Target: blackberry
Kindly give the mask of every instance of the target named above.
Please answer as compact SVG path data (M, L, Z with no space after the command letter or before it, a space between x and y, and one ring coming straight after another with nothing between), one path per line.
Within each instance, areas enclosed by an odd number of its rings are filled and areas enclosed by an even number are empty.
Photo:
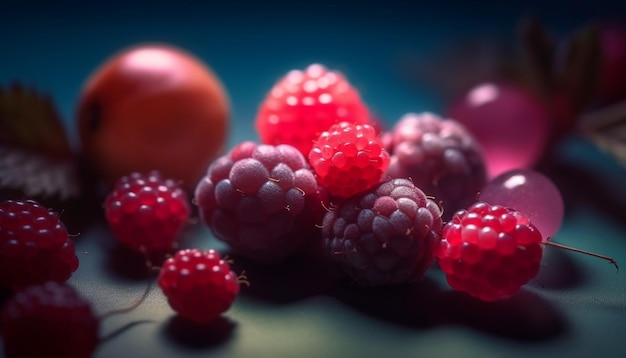
M386 174L392 178L410 178L416 186L423 190L427 195L435 197L437 201L442 201L444 210L444 221L450 218L453 213L472 204L475 200L478 193L486 183L487 179L486 169L481 150L477 142L467 130L459 123L451 119L445 120L431 113L409 114L402 117L393 128L390 143L391 157L389 166Z
M321 223L324 211L321 203L326 197L325 191L317 182L304 156L295 148L289 145L272 146L250 142L243 142L236 146L226 155L219 158L209 167L207 175L197 186L195 196L203 220L210 227L217 238L227 243L236 252L261 263L277 263L301 250L314 239L320 239L320 229L315 226Z
M421 279L429 267L434 263L436 246L440 239L439 233L442 227L441 213L439 207L408 179L391 179L383 182L371 189L349 198L327 213L324 218L322 230L326 252L359 284L369 286L399 284L411 282Z

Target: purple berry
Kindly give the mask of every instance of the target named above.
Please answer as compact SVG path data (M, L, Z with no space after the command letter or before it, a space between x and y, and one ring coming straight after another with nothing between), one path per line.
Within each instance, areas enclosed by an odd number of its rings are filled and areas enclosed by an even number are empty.
M477 194L487 181L485 165L481 150L477 142L467 130L459 123L453 120L445 120L433 114L424 113L422 114L408 114L402 117L393 129L387 146L391 148L391 162L387 171L387 175L392 178L408 178L427 195L435 197L435 201L443 201L444 219L451 217L453 213L472 204L475 200Z
M429 198L408 179L393 179L381 183L371 189L349 198L325 214L322 230L325 248L330 257L335 261L359 284L369 286L400 284L416 281L422 278L428 268L434 263L436 246L440 240L440 232L442 228L441 213L437 204Z
M280 145L276 146L243 142L235 147L226 155L219 158L209 167L207 175L197 186L195 196L203 220L210 227L217 238L229 244L234 251L262 263L273 263L281 261L304 248L314 238L319 239L320 231L317 226L321 223L324 212L321 202L326 198L325 191L319 186L311 169L303 155L291 145Z

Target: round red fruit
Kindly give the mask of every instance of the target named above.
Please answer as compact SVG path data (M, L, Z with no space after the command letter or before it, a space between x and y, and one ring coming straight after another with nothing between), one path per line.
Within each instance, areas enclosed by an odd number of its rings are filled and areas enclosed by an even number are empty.
M0 203L0 285L15 290L31 285L38 284L51 280L62 282L66 281L77 268L79 264L75 249L74 243L70 238L66 228L58 215L32 200L20 201L8 200Z
M166 260L158 278L158 282L170 305L180 316L190 321L201 324L210 323L230 308L236 297L240 288L238 276L230 268L229 263L223 260L218 252L213 250L203 251L196 249L186 249L180 251L173 257Z
M256 128L263 143L272 145L287 144L294 146L306 157L311 149L313 141L324 131L334 124L343 121L358 124L370 123L369 111L357 92L341 73L328 70L320 64L312 64L304 71L292 70L274 86L260 107L256 120Z
M77 123L82 150L92 169L103 178L112 183L120 177L134 171L139 172L158 170L167 176L181 181L184 188L191 192L210 163L223 149L226 141L230 111L226 91L216 75L199 59L179 48L162 44L144 44L126 49L110 58L88 78L78 100Z
M114 188L107 197L104 204L106 218L115 238L121 243L136 251L155 251L171 249L172 245L186 225L190 214L190 209L187 195L174 180L164 178L159 172L153 171L146 175L135 173L120 178L116 183Z
M447 281L453 289L467 293L484 301L493 301L510 297L516 294L520 288L536 276L540 268L543 250L541 234L524 214L501 206L478 202L467 209L458 211L444 227L442 233L442 240L437 250L439 265L446 275Z

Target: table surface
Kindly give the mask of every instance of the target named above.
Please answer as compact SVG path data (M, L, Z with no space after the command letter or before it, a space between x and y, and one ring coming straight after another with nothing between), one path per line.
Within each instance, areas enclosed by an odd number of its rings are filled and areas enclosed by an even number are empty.
M365 289L327 275L313 262L303 260L267 267L236 257L235 270L245 270L252 286L244 287L231 309L214 324L204 327L191 326L176 316L157 287L151 290L145 302L131 313L109 317L101 323L102 341L94 357L183 357L206 356L243 357L369 357L394 356L455 357L590 357L626 357L626 278L611 265L595 258L547 247L540 274L511 299L486 304L450 290L438 268L431 269L424 280L411 286ZM257 138L251 123L258 105L276 79L288 70L319 62L341 69L358 88L369 105L390 124L405 112L440 111L442 103L436 95L409 82L396 70L401 59L427 53L442 43L473 34L512 31L516 19L526 9L493 4L472 18L446 7L422 9L393 2L383 6L374 1L361 8L320 3L318 9L284 3L270 11L256 4L243 11L240 3L201 6L184 2L175 6L158 2L149 7L75 6L0 5L0 85L16 79L50 92L72 136L74 103L84 79L104 58L123 47L137 42L158 41L173 43L194 52L210 64L223 81L231 97L233 113L229 145ZM571 136L557 146L551 164L544 169L556 181L566 200L566 218L554 241L611 256L626 267L626 170L582 138ZM148 282L141 259L116 245L104 222L96 221L76 237L77 250L89 253L80 256L80 267L68 282L92 301L97 313L127 305L142 294ZM187 228L180 243L184 247L215 248L225 253L228 249L200 222ZM596 14L572 7L570 16L560 17L559 8L535 8L561 32ZM611 14L611 8L596 8L597 14Z

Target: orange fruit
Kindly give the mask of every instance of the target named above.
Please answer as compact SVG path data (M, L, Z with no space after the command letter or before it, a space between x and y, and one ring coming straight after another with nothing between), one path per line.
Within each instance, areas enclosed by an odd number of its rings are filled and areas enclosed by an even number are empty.
M99 177L111 182L134 171L143 172L158 170L168 177L179 180L187 190L192 191L206 172L208 166L224 149L227 140L230 111L226 90L218 78L209 67L191 54L173 46L162 44L142 44L124 50L107 60L89 77L81 91L77 111L77 123L82 153L89 166Z

